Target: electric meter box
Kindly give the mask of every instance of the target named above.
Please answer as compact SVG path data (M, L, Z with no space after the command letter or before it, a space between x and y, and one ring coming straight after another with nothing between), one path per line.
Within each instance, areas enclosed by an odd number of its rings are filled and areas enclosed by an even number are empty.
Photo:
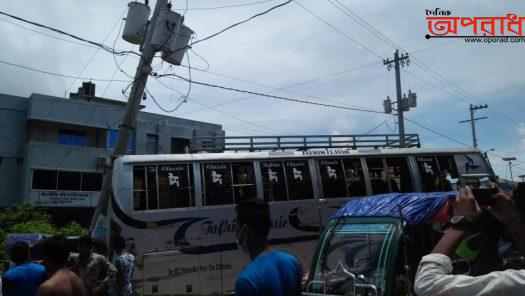
M169 52L162 52L162 59L167 62L174 65L181 65L185 54L187 50L187 47L192 35L193 35L193 31L189 28L183 25L182 25L173 47L171 48Z
M151 10L149 6L145 4L138 2L129 2L128 5L128 11L122 37L124 40L133 44L140 44L146 32L146 26Z
M183 21L183 17L179 14L171 10L166 8L160 10L157 18L151 41L151 45L155 51L160 51L169 52L171 47L172 49L176 41L179 31Z

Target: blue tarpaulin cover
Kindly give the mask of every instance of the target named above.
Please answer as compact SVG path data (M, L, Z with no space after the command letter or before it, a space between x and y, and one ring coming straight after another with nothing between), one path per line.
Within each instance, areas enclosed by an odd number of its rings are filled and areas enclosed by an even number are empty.
M400 217L399 206L401 206L401 211L403 218L408 224L413 226L426 221L439 211L445 203L447 199L456 197L457 192L453 191L449 192L417 193L393 193L377 195L358 199L350 201L333 215L331 219L336 219L341 216L348 217Z

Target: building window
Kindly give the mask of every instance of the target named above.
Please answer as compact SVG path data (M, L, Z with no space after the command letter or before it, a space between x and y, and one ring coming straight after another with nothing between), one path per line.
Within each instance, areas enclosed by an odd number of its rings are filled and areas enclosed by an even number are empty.
M81 173L79 172L73 172L59 171L58 176L58 184L57 189L60 190L76 191L80 191L81 185Z
M159 145L159 139L158 135L152 134L147 134L146 137L146 154L156 154L158 153Z
M17 166L22 166L23 164L23 158L16 158L16 162Z
M56 190L57 186L57 171L47 170L33 170L33 174L32 189L47 190Z
M190 141L189 139L177 138L171 138L171 153L174 154L182 154L186 153L187 149L186 148L190 146Z
M85 132L72 130L59 130L59 135L58 142L59 144L70 145L74 146L85 147L86 145L87 140Z
M116 145L119 132L118 130L114 130L110 129L109 131L108 129L108 135L107 144L108 142L107 148L110 149L114 149ZM135 135L134 131L132 131L128 140L127 151L134 151L135 145Z
M53 190L76 191L100 191L102 186L102 174L97 173L62 171L48 170L37 170L33 170L32 189L41 190Z
M103 175L99 173L82 173L82 180L81 191L100 191L102 186L102 177Z

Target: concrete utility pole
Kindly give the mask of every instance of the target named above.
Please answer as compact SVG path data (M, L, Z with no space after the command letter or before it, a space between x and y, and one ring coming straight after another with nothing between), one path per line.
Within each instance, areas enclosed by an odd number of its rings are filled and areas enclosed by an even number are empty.
M153 14L145 38L141 56L134 78L133 83L126 107L124 116L119 128L119 133L117 139L116 145L111 156L111 165L116 157L126 154L129 137L134 128L138 112L148 78L152 70L151 64L156 52L151 45L152 36L160 9L167 7L167 0L157 0ZM107 211L109 200L109 194L111 186L112 174L112 165L106 167L99 202L92 220L91 229L96 225L99 215L107 216Z
M471 123L472 133L473 143L473 147L476 148L478 147L477 143L476 132L475 121L488 118L486 116L477 118L475 118L475 111L481 109L488 108L488 104L482 105L480 105L476 106L472 104L470 104L470 119L461 121L458 123L464 123L469 122Z
M392 63L394 63L396 83L397 104L398 120L398 126L400 142L400 146L402 149L405 145L405 136L404 121L403 112L408 110L407 102L402 96L401 84L400 71L400 67L402 67L409 64L409 58L408 54L403 54L399 57L399 52L397 49L394 55L394 60L384 60L382 65L387 65L387 69L390 71L392 67Z
M514 179L513 181L512 165L512 161L516 161L518 159L515 157L506 157L501 159L504 161L507 161L509 165L510 177L512 178L510 178L513 183Z

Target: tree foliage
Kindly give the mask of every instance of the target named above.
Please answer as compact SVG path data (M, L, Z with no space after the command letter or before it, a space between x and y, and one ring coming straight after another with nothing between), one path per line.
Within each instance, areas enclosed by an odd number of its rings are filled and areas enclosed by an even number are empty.
M87 235L89 231L76 222L73 221L62 227L57 226L53 224L51 216L43 209L35 207L29 204L22 204L0 210L0 263L5 261L7 254L7 250L6 239L8 234L13 233L37 233L53 235L60 234L67 236L78 236ZM0 264L1 269L4 264Z

